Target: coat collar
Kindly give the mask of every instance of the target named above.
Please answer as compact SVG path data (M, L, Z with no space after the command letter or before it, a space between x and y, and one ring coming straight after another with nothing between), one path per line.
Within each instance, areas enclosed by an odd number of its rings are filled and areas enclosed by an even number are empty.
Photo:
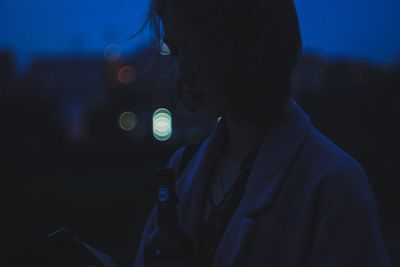
M253 218L271 207L285 173L295 158L297 153L311 126L309 117L297 104L292 98L286 106L287 116L283 119L272 124L265 136L262 142L252 168L249 175L244 195L239 207L246 217ZM180 200L180 210L178 217L180 224L192 238L197 238L199 221L201 223L203 212L203 207L207 178L211 176L213 168L226 141L226 127L223 119L217 121L209 137L205 139L183 173L176 185L178 197Z
M292 162L293 162L311 127L310 118L292 98L286 107L287 115L283 120L275 122L266 134L264 138L257 156L251 171L242 202L244 206L246 217L253 218L271 208L282 181Z

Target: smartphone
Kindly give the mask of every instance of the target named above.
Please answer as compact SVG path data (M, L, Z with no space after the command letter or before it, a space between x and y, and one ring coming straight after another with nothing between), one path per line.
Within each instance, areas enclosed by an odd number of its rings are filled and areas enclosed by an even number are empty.
M66 228L62 227L48 235L48 244L52 254L52 261L58 261L59 266L73 266L71 265L80 266L87 266L94 265L100 267L107 267L85 244L79 237Z

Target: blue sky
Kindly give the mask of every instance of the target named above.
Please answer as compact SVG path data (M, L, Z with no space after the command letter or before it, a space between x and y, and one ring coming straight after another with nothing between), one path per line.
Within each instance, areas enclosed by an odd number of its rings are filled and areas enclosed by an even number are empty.
M105 47L109 44L127 37L134 32L144 19L150 1L130 0L72 0L68 1L54 0L3 0L0 4L0 49L12 48L19 65L23 68L28 64L30 60L39 54L71 54L83 52L87 53L102 54ZM305 51L313 51L331 58L355 58L381 64L390 64L396 59L400 58L400 0L393 0L295 0L298 11ZM121 43L123 55L132 54L137 48L146 44L146 36Z

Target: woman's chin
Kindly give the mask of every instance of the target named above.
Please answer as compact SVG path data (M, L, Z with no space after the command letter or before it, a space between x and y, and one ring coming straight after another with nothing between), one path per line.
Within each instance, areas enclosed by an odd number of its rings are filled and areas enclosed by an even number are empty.
M219 113L214 110L208 109L199 108L197 112L195 114L196 117L202 120L209 120L207 121L213 120L217 120L219 116Z
M190 111L181 103L179 101L176 110L178 116L180 116L195 119L193 120L199 121L197 120L206 121L216 120L220 117L219 113L214 110L209 108L199 107L194 111Z

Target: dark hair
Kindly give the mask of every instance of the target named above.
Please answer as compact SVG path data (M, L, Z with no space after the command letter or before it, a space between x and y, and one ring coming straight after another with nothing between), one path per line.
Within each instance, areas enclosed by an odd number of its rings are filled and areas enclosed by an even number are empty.
M206 63L206 68L217 65L225 72L224 89L229 100L229 112L235 118L251 121L268 120L279 118L284 114L284 108L291 95L291 88L290 77L301 55L302 45L297 14L292 0L171 0L153 0L145 24L141 27L140 32L149 24L150 28L154 30L156 38L156 45L159 45L162 34L162 18L165 5L173 5L178 14L184 16L193 31L193 35L199 35L200 39L196 41L203 43L204 50L198 60Z

